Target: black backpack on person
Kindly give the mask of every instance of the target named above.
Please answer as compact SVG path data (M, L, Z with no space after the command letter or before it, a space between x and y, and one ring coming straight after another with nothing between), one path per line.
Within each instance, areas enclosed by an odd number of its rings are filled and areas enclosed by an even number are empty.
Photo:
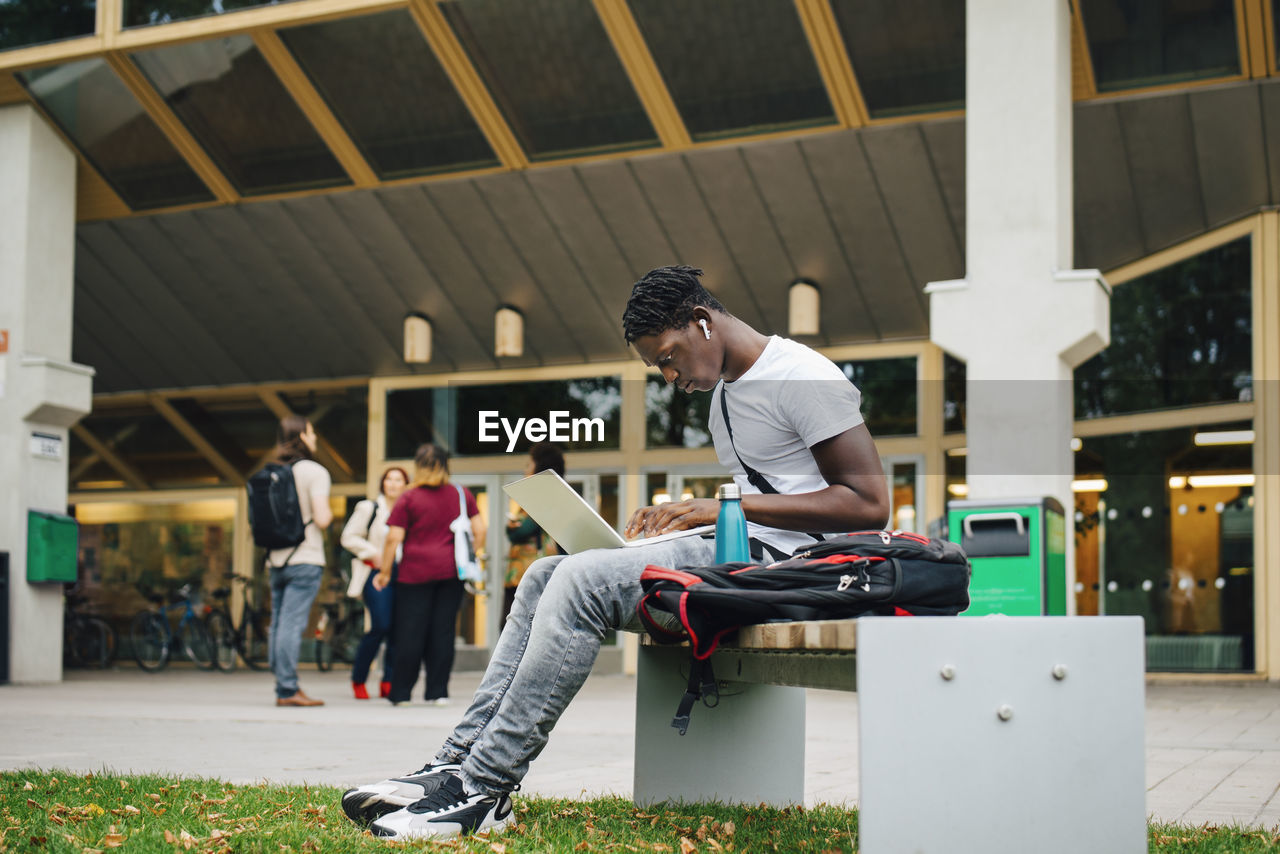
M303 543L305 528L291 464L269 463L247 480L249 521L255 545L269 550L294 547Z
M742 626L777 621L831 620L869 615L910 616L954 616L969 607L970 562L959 544L901 531L865 531L833 536L803 547L787 559L770 564L736 563L674 569L648 565L640 576L643 593L636 610L649 635L661 644L689 641L693 658L688 688L673 724L684 735L693 703L701 696L718 694L709 659L722 639ZM654 618L658 610L674 615L681 627L671 630Z

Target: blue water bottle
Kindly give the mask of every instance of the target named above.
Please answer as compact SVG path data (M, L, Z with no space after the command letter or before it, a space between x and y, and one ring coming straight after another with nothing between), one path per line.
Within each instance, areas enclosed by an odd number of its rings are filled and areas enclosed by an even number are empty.
M716 563L739 562L750 561L749 547L746 520L741 504L741 494L739 486L735 483L726 483L719 486L717 497L720 502L720 508L716 525L715 541L716 545Z

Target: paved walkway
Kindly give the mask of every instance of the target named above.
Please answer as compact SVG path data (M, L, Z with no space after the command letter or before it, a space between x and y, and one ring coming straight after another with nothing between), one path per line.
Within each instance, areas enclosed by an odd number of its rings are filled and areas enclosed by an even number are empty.
M269 675L244 671L224 675L179 668L152 675L126 667L107 672L71 672L64 683L44 686L0 686L0 769L55 768L215 777L238 783L269 781L351 785L417 769L440 743L462 710L455 706L394 708L381 701L358 702L351 698L345 672L303 672L303 688L329 703L318 709L275 708ZM1146 744L1148 813L1158 820L1196 825L1203 823L1272 827L1280 824L1280 686L1256 683L1174 684L1157 682L1147 686ZM525 793L575 797L606 793L629 796L631 785L635 679L617 675L591 676L524 782ZM806 802L857 803L856 695L810 690L808 708ZM480 675L456 673L450 689L459 702L471 696Z

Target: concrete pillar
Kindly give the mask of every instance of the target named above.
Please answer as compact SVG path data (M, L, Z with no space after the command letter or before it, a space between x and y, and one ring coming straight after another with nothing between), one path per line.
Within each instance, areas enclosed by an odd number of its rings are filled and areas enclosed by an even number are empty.
M0 227L0 379L0 549L10 553L9 615L10 679L16 683L48 682L61 680L62 622L62 585L26 582L27 510L66 511L68 428L90 410L92 369L71 362L76 170L75 156L30 105L0 107L0 199L4 199ZM38 449L33 443L33 433L47 437Z
M967 362L967 476L971 498L1056 497L1072 518L1072 369L1109 343L1109 288L1097 270L1073 270L1072 127L1069 0L967 0L966 151L966 279L929 284L932 341ZM1072 583L1072 537L1068 537L1068 583Z

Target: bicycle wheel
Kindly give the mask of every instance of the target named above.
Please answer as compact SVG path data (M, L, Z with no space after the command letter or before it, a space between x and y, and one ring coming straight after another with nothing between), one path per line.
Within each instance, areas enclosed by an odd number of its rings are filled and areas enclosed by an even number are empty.
M107 667L110 659L109 626L102 620L95 617L85 617L78 620L73 633L74 657L82 666L101 669Z
M322 672L327 672L332 669L335 649L332 634L332 625L329 625L320 635L315 638L314 645L315 662L318 670Z
M240 630L240 648L241 656L247 665L252 669L261 671L269 668L269 657L268 632L264 623L265 617L246 608L243 617L243 621Z
M214 663L217 668L225 672L232 672L236 667L237 662L236 635L229 616L221 610L214 610L206 618L205 625L214 647L215 653Z
M170 653L168 641L169 637L168 627L163 617L155 612L143 611L134 617L131 624L130 635L133 655L139 667L145 671L154 672L161 670L167 665Z
M204 624L200 619L193 619L184 620L180 628L183 648L188 658L194 662L200 670L212 670L215 665L216 654L213 640Z
M350 610L344 619L340 621L335 631L334 645L336 658L347 664L353 664L361 641L365 632L363 607L358 610Z

